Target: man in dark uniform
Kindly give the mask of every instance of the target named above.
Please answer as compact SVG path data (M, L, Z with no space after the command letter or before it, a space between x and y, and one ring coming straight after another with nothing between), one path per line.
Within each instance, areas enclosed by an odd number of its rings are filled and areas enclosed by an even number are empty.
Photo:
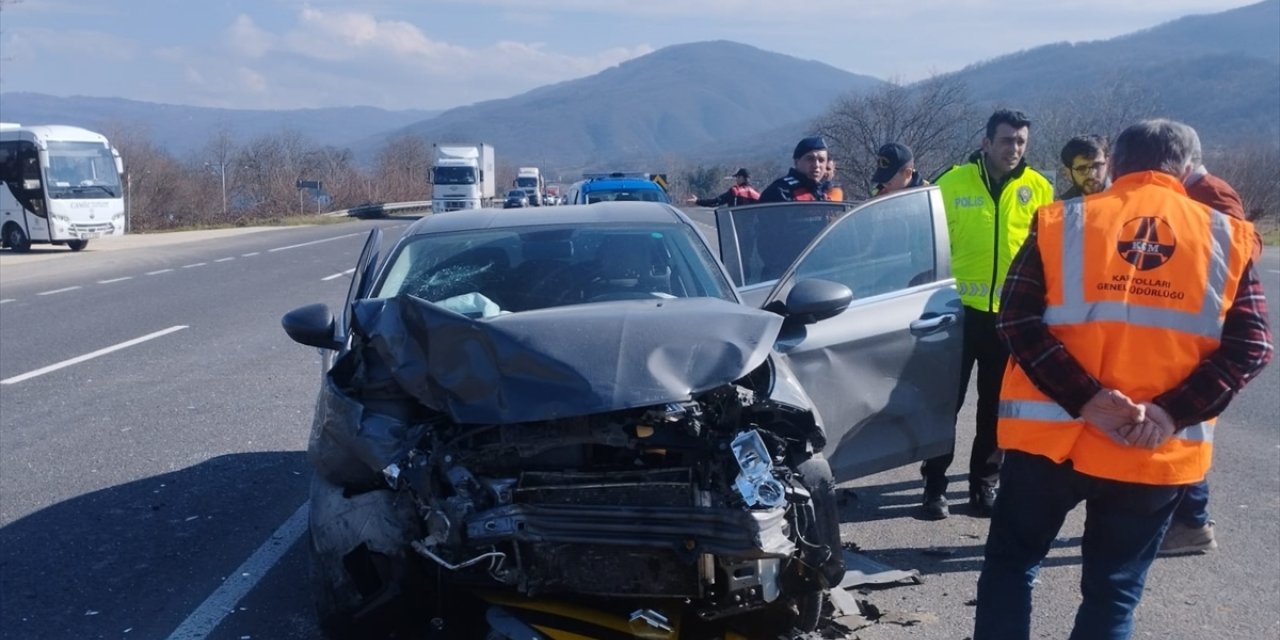
M761 195L750 184L750 174L746 168L739 168L731 177L735 180L735 184L717 198L698 198L690 195L686 203L704 207L737 206L757 203Z
M774 202L827 200L825 193L820 187L820 183L824 178L829 157L826 141L820 136L802 138L793 151L793 166L786 175L773 182L761 193L760 203Z
M755 236L757 250L762 266L759 277L751 280L757 282L778 278L828 221L827 213L815 212L811 215L785 215L780 211L763 211L756 220ZM793 151L793 166L786 175L772 182L761 194L760 203L825 201L829 199L822 183L826 175L829 158L826 141L820 136L802 138Z

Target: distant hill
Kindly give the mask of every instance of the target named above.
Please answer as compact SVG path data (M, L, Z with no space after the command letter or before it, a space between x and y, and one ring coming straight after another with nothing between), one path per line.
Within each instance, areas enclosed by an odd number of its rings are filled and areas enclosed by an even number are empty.
M1280 127L1280 0L1267 1L1214 14L1184 17L1152 28L1103 41L1051 44L972 65L952 74L966 83L977 102L1013 106L1065 103L1099 85L1099 81L1121 79L1140 89L1169 116L1184 120L1196 127L1206 139L1224 143L1264 135L1276 140Z
M837 95L878 86L884 81L839 70L823 63L807 61L733 42L719 41L671 46L623 63L592 76L547 86L510 98L453 109L427 121L411 125L370 142L374 148L388 137L405 133L418 134L431 141L474 141L494 144L500 164L535 164L546 167L599 168L644 168L644 162L672 154L684 154L770 131L784 124L817 117Z
M155 144L179 156L203 147L220 128L224 128L238 141L242 142L263 134L277 134L285 129L292 129L318 143L345 147L377 133L429 118L440 112L421 110L391 111L370 107L352 107L274 111L207 108L153 103L116 98L60 97L33 93L7 92L0 95L0 120L28 124L69 124L97 130L118 126L140 127L146 130Z
M27 93L0 94L0 120L23 122L60 122L99 128L115 123L146 126L156 144L179 155L203 146L220 126L243 140L292 128L318 143L350 147L361 160L369 161L388 139L408 133L422 136L429 141L485 142L495 146L499 166L537 165L567 181L581 169L639 169L676 166L674 161L763 167L786 162L792 145L843 94L873 90L884 81L734 42L716 41L671 46L589 76L542 87L510 98L487 101L442 112L384 110L366 107L279 111L212 109L148 103L112 98L63 98ZM1027 107L1034 121L1037 105L1077 105L1085 110L1106 84L1120 80L1160 112L1195 125L1210 148L1255 138L1280 143L1280 0L1270 0L1210 15L1189 16L1145 30L1103 41L1051 44L968 66L951 74L966 84L976 104Z

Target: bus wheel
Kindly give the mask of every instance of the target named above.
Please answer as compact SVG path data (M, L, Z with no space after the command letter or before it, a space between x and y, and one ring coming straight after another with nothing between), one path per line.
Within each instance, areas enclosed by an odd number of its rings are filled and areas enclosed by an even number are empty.
M12 250L19 253L23 253L29 250L30 246L30 240L19 226L11 223L3 230L3 243Z
M65 243L71 251L76 252L83 250L88 244L88 240L70 240Z

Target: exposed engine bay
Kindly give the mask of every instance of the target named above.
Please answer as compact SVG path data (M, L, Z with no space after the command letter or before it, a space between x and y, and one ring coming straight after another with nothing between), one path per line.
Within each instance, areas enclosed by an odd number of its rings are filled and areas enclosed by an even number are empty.
M784 374L767 354L780 324L775 315L713 300L650 301L594 305L593 336L559 327L577 343L536 342L523 331L521 314L479 322L409 298L356 304L352 347L335 364L322 388L309 453L320 477L335 490L313 491L312 540L315 551L355 574L352 552L371 553L424 566L451 585L539 596L571 594L598 598L681 599L704 621L776 605L790 607L821 592L844 573L829 470L821 456L822 432L811 411L779 391ZM628 375L630 388L598 393L600 380L617 381L628 362L647 367L648 376ZM658 343L665 354L684 349L700 358L696 364L654 358ZM532 387L510 394L510 384L530 372L524 382L546 379L545 399ZM684 330L685 346L666 329L670 322L710 326L706 332ZM432 356L406 346L405 336L431 336ZM379 584L359 588L370 608L387 595ZM457 361L461 352L473 359L464 370L431 364ZM517 396L539 402L502 404ZM611 403L610 410L584 410Z

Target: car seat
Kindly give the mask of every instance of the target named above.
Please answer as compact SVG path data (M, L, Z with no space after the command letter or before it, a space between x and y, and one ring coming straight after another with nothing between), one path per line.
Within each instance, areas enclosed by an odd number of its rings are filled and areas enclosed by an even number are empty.
M609 294L632 292L639 294L654 292L670 293L671 268L665 252L657 239L638 234L604 236L596 253L599 269L589 292L588 298Z

